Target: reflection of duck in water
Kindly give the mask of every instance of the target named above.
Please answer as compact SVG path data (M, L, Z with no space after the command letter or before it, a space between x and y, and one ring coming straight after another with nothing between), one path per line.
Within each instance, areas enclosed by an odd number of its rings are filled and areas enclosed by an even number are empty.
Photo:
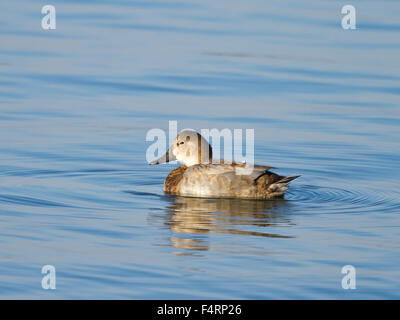
M211 147L208 143L199 133L189 130L184 130L175 139L171 147L164 156L150 163L155 164L178 160L184 164L170 172L164 183L164 191L168 193L187 196L214 198L237 198L260 199L270 199L283 197L284 193L288 188L288 183L299 176L286 177L281 176L269 171L272 167L257 165L251 166L251 165L235 163L212 163L212 151Z
M258 236L276 238L290 238L292 237L269 232L274 226L280 223L289 224L287 217L283 216L280 210L288 206L288 202L284 200L276 201L260 201L237 199L207 199L188 197L179 197L174 197L167 209L167 215L164 224L168 225L175 234L171 239L172 243L174 247L194 250L208 250L208 241L205 235L211 233L225 233L246 236Z

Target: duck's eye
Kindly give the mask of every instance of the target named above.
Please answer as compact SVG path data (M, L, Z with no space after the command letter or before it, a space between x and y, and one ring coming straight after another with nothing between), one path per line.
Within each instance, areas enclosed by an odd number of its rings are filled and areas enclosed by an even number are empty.
M182 145L183 144L184 144L183 140L182 142L178 143Z

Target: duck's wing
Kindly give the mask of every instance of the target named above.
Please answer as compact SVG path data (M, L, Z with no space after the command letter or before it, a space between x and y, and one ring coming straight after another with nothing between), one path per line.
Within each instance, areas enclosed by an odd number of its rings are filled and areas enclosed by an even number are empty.
M249 176L252 180L256 181L259 177L269 172L269 170L275 168L270 166L257 165L253 165L238 163L223 163L219 164L217 163L215 164L200 164L189 167L185 172L185 175L190 176L200 174L207 176L208 175L228 175Z
M273 167L257 165L235 164L224 164L201 164L188 167L183 174L182 180L179 186L180 190L180 194L204 197L231 197L268 199L277 197L281 197L288 187L288 182L296 177L283 177L268 170Z

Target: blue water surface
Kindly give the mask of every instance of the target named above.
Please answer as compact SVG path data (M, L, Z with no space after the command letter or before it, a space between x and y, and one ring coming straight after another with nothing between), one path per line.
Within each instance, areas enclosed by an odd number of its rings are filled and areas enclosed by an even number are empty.
M352 1L357 13L357 30L342 30L342 1L293 0L211 1L186 0L50 1L56 8L57 30L42 30L42 2L24 0L18 1L1 1L0 42L0 299L55 299L400 299L400 30L398 1ZM174 197L163 194L163 179L177 165L148 166L146 133L155 127L168 131L169 122L175 119L179 128L255 129L255 163L278 167L274 170L283 175L301 175L291 186L284 200L255 201ZM43 290L41 269L45 264L56 267L56 290ZM356 268L356 290L342 289L342 268L347 264Z

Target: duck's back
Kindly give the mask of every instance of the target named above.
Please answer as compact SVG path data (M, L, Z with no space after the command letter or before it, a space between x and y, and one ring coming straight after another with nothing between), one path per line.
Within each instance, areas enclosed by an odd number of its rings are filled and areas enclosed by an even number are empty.
M250 166L243 164L231 163L233 164L200 164L188 167L184 165L173 170L167 177L164 184L164 192L186 196L217 198L240 198L269 199L282 197L288 187L287 183L297 177L283 177L269 171L272 167L262 166Z

